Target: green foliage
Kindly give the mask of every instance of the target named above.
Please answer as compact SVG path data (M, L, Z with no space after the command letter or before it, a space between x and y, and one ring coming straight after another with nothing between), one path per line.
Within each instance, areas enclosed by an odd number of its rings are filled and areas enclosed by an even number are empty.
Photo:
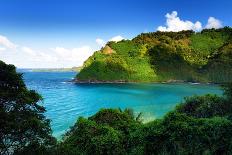
M151 131L149 133L145 138L146 139L145 144L145 154L197 154L195 155L202 154L230 154L232 150L231 149L232 144L231 141L231 135L232 127L231 129L232 122L226 119L221 117L207 118L198 119L188 116L184 114L172 112L165 116L161 123L155 128Z
M142 45L138 45L130 41L122 41L117 43L109 42L107 46L111 48L115 53L106 54L100 51L96 53L92 56L84 63L84 67L81 71L77 76L77 80L84 81L138 81L142 81L146 82L150 81L154 81L156 77L154 71L150 65L149 58L147 54L147 50L146 46Z
M96 122L82 118L80 118L75 125L75 129L72 129L72 131L70 131L69 135L66 139L63 145L65 145L69 147L62 153L67 154L66 150L72 150L73 154L76 154L75 150L78 148L78 150L84 154L103 154L104 152L108 154L122 154L123 149L122 144L122 137L121 133L108 126L104 126L96 123Z
M88 119L80 118L65 136L63 141L58 148L64 152L58 152L62 154L135 154L139 155L144 154L171 155L190 155L188 154L197 155L217 155L215 154L226 155L232 153L232 105L231 101L232 91L232 85L230 84L224 86L224 96L220 97L215 95L195 96L186 98L184 102L177 106L175 110L171 111L162 118L145 124L138 122L131 109L126 109L123 111L119 109L103 109Z
M172 32L160 32L160 31L149 33L143 33L139 35L133 39L131 40L133 41L140 44L146 44L157 45L161 39L159 38L165 37L169 37L170 39L177 40L185 39L190 37L190 36L195 32L187 30L189 31Z
M196 55L201 59L201 63L202 65L207 64L208 60L208 59L212 53L216 51L221 47L222 47L224 43L228 40L229 36L228 34L219 31L213 30L209 31L202 31L201 33L197 33L191 36L190 41L191 39L191 42L190 47L194 50Z
M209 81L224 83L232 82L232 46L232 42L227 42L229 43L225 43L218 51L214 52L209 60L208 64L203 67L203 72L206 76L207 79L209 79Z
M79 118L75 125L71 129L64 137L64 142L62 142L58 148L57 154L116 154L126 154L128 146L127 140L131 132L135 131L141 123L134 119L134 115L132 111L127 109L124 112L119 109L101 109L98 113L87 119L83 118Z
M227 101L224 99L215 95L206 95L204 96L198 96L188 97L186 98L184 103L179 105L177 108L177 111L181 113L185 113L187 115L199 118L209 118L215 116L225 117L230 114L232 113L232 104Z
M151 64L156 68L158 75L160 81L166 80L167 81L171 79L183 80L190 81L198 81L198 78L196 70L196 69L198 69L190 64L192 63L187 61L189 57L185 59L184 51L188 52L189 50L187 48L185 49L181 47L179 42L175 43L177 42L170 40L170 37L165 39L169 41L163 41L167 43L161 43L158 45L151 48L149 52Z
M224 91L224 96L226 96L227 102L231 103L232 105L232 83L229 83L222 85L222 87Z
M50 121L42 114L46 111L43 107L36 102L40 101L43 98L33 90L28 90L25 85L22 79L22 74L17 73L15 67L12 65L8 65L1 61L0 62L0 127L0 150L1 154L39 154L46 153L55 143L55 139L51 135Z
M77 81L87 82L89 81L116 82L120 81L129 82L154 82L179 80L184 81L213 82L217 83L232 82L232 36L232 30L229 26L221 29L206 29L199 33L195 33L192 31L170 32L164 32L142 33L130 41L129 40L125 40L118 42L109 42L103 50L98 51L86 61L82 70L77 76Z

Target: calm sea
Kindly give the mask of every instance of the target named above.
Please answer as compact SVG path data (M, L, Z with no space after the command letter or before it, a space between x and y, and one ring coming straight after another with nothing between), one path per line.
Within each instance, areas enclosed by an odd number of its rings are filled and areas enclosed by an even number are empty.
M53 135L59 138L66 131L74 124L79 116L87 117L95 113L102 108L130 108L134 109L135 113L142 112L143 114L144 121L147 121L162 117L166 113L174 108L176 104L181 102L185 96L197 95L201 95L209 93L222 94L222 92L218 86L213 85L191 84L75 84L68 81L72 80L76 74L75 72L31 72L24 70L19 71L24 73L24 80L29 88L36 90L43 96L44 100L42 104L47 108L46 116L52 121L51 123L53 131Z

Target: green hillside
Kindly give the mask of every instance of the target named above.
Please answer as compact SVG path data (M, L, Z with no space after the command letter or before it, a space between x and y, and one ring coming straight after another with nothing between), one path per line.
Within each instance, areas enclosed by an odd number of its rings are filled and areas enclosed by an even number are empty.
M220 83L232 81L232 28L228 27L225 27L221 29L206 29L196 33L192 31L170 32L163 32L143 33L131 40L123 40L119 42L108 42L106 46L100 50L95 52L89 59L85 61L83 68L77 76L76 78L78 82L153 82L176 81L208 82L213 82Z

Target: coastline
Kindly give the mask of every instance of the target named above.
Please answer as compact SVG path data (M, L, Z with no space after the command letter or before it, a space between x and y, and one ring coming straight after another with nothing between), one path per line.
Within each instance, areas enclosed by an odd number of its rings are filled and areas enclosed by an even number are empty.
M69 81L77 84L136 84L143 83L150 84L148 83L155 84L173 84L171 83L176 84L181 83L196 85L204 84L211 85L220 85L224 83L207 82L190 81L180 80L172 80L172 79L165 81L133 81L119 80L115 80L111 81L107 80L82 80L74 79L71 81Z

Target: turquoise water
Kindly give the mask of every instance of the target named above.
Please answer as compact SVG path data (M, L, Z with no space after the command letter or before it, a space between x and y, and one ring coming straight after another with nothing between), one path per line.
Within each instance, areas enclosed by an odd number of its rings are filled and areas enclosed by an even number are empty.
M37 90L44 98L43 105L47 108L46 116L53 121L51 123L54 136L59 137L72 125L73 125L79 116L89 116L97 112L101 108L133 108L135 112L143 112L143 117L146 122L155 118L160 118L167 112L174 108L177 103L182 101L184 97L197 94L200 95L210 93L220 94L222 93L218 86L208 85L178 84L76 84L69 82L75 75L77 73L71 72L24 72L24 80L29 88Z

